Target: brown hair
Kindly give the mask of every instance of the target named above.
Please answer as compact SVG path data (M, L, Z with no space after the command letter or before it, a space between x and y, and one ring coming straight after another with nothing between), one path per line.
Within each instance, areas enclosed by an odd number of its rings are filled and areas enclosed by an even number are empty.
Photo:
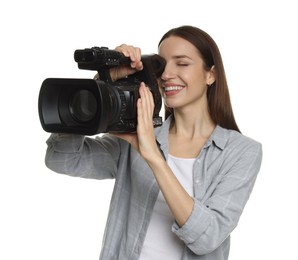
M170 30L164 34L159 43L158 46L162 43L163 40L171 36L178 36L192 43L198 50L204 62L204 66L207 72L214 65L215 70L215 82L208 87L207 93L209 113L214 122L224 128L240 131L235 120L230 99L229 91L224 68L220 52L216 43L207 33L200 29L192 26L181 26ZM173 110L165 105L165 118L172 114Z

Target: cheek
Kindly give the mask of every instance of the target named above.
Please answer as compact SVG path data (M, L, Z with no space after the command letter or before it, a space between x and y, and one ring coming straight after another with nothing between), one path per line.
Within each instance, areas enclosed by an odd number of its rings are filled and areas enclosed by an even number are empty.
M194 76L189 78L189 79L192 83L200 86L205 88L206 86L207 88L207 80L206 75L205 73L197 72L193 74L192 75Z
M204 75L202 74L200 70L199 70L194 67L195 68L189 69L182 71L181 72L179 75L180 79L184 81L187 84L192 84L190 85L197 84L203 80L204 79Z

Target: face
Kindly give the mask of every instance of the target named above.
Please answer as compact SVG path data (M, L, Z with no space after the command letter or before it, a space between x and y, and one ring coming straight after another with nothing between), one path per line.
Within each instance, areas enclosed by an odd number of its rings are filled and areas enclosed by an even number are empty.
M161 93L164 99L165 105L174 109L186 109L188 108L196 110L203 107L207 108L207 85L211 85L214 81L214 75L213 70L207 72L204 68L204 63L196 47L186 40L176 36L171 36L165 39L159 46L159 55L163 57L166 61L166 66L161 78Z

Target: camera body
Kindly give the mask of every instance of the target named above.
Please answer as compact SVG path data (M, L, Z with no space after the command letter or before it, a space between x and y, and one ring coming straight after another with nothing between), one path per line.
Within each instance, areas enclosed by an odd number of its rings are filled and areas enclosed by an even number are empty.
M76 50L74 53L74 58L80 69L95 70L99 73L99 79L81 79L49 78L44 80L41 87L39 95L38 107L40 120L42 126L45 131L55 133L70 133L87 135L91 135L108 132L115 133L124 133L136 131L137 123L137 109L136 104L139 97L139 91L140 83L143 82L149 87L153 97L155 106L152 120L154 127L162 125L162 119L159 114L162 105L162 101L158 85L158 79L161 75L165 66L165 61L160 56L155 54L147 55L142 55L143 69L123 79L112 82L109 72L110 68L130 64L130 59L118 52L104 47L94 47L89 49Z

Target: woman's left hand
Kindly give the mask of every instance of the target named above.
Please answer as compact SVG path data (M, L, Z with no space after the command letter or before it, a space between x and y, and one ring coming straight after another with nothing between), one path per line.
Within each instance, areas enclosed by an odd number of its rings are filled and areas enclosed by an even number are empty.
M153 161L156 156L161 156L159 149L157 146L155 138L153 122L154 100L151 92L147 86L142 82L139 89L140 97L137 102L137 133L133 134L132 133L124 134L115 134L116 136L125 140L131 144L141 155L147 162Z

